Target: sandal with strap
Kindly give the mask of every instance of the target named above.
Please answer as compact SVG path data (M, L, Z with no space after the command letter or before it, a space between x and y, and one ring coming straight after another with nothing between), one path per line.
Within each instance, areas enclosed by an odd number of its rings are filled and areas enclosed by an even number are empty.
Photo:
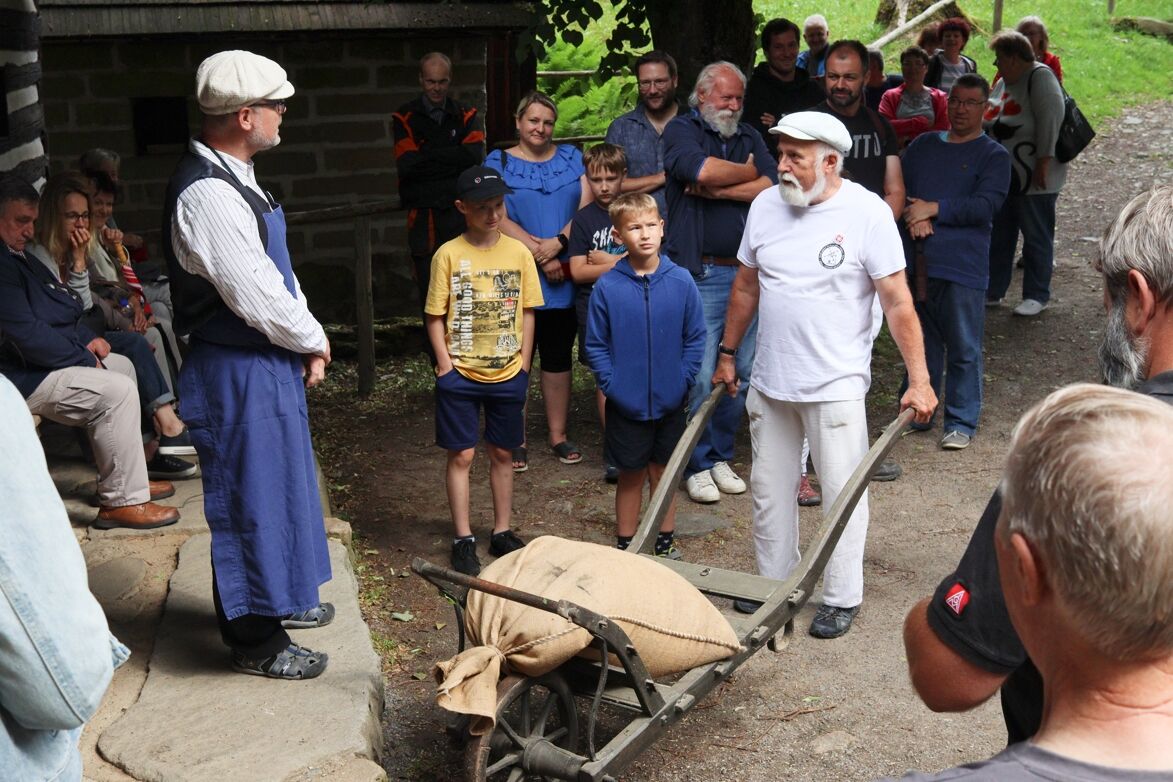
M232 666L234 670L247 674L287 680L301 680L315 678L325 671L328 661L328 654L321 652L316 652L291 642L286 648L276 655L263 659L252 659L239 652L232 652Z
M561 463L570 465L580 463L583 458L582 453L578 446L568 440L566 440L550 447Z
M512 468L514 473L522 473L528 470L528 451L526 446L520 446L515 448L511 449L511 454Z
M281 622L282 627L286 629L306 629L322 627L328 625L333 619L335 615L335 609L332 603L324 602L312 608L284 617Z

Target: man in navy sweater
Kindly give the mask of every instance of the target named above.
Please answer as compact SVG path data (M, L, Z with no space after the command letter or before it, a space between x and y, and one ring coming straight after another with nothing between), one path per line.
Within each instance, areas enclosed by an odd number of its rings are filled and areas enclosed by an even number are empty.
M904 181L909 204L903 212L905 247L911 270L917 310L924 334L927 367L935 393L941 398L944 373L949 379L944 394L944 433L939 447L958 451L968 446L978 426L982 400L984 302L989 276L988 252L992 222L1009 189L1010 161L1004 148L983 133L981 121L990 89L984 78L976 74L965 74L954 83L947 103L951 130L922 134L909 146L903 159ZM914 428L928 430L932 424L913 424Z

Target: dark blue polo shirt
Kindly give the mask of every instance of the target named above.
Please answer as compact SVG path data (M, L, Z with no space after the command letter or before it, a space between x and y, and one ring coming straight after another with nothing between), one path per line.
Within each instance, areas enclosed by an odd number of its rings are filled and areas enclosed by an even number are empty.
M710 199L686 194L684 188L695 183L706 157L714 157L736 163L744 163L751 152L759 173L777 182L776 164L758 132L746 123L739 123L737 133L726 140L705 122L697 110L670 120L662 136L666 177L666 198L668 206L666 252L675 262L695 275L701 272L702 255L736 257L750 204L746 202Z

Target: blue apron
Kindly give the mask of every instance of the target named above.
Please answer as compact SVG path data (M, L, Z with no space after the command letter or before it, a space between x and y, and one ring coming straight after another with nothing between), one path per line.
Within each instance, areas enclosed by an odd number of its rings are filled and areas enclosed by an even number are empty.
M274 345L226 307L192 333L190 351L180 375L181 412L201 462L205 515L211 531L212 562L224 611L229 620L248 614L283 616L319 605L318 586L332 578L302 380L303 356ZM263 214L268 234L265 251L282 275L287 290L296 297L296 286L286 240L286 225L282 208L270 200L271 211Z

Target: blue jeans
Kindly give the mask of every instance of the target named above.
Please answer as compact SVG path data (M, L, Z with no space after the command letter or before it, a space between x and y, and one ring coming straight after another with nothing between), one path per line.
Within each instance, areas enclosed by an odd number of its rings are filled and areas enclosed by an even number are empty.
M934 392L944 403L944 428L946 432L954 430L973 436L978 424L982 405L984 308L985 291L964 286L954 282L933 278L928 280L927 301L915 304L923 332L927 367ZM948 374L944 397L942 393L943 377Z
M718 461L732 461L735 435L743 417L755 350L757 319L756 314L737 348L736 371L741 382L738 394L734 397L724 396L718 404L716 411L705 428L685 470L686 477L711 468ZM719 344L722 338L730 292L738 267L702 265L701 275L694 277L700 295L707 332L704 356L689 398L690 415L696 411L712 389L711 379L715 370Z
M990 244L990 278L987 299L997 300L1005 297L1011 281L1017 239L1020 230L1023 238L1023 299L1033 299L1043 304L1049 301L1053 262L1057 193L1047 194L1009 195L993 222Z

